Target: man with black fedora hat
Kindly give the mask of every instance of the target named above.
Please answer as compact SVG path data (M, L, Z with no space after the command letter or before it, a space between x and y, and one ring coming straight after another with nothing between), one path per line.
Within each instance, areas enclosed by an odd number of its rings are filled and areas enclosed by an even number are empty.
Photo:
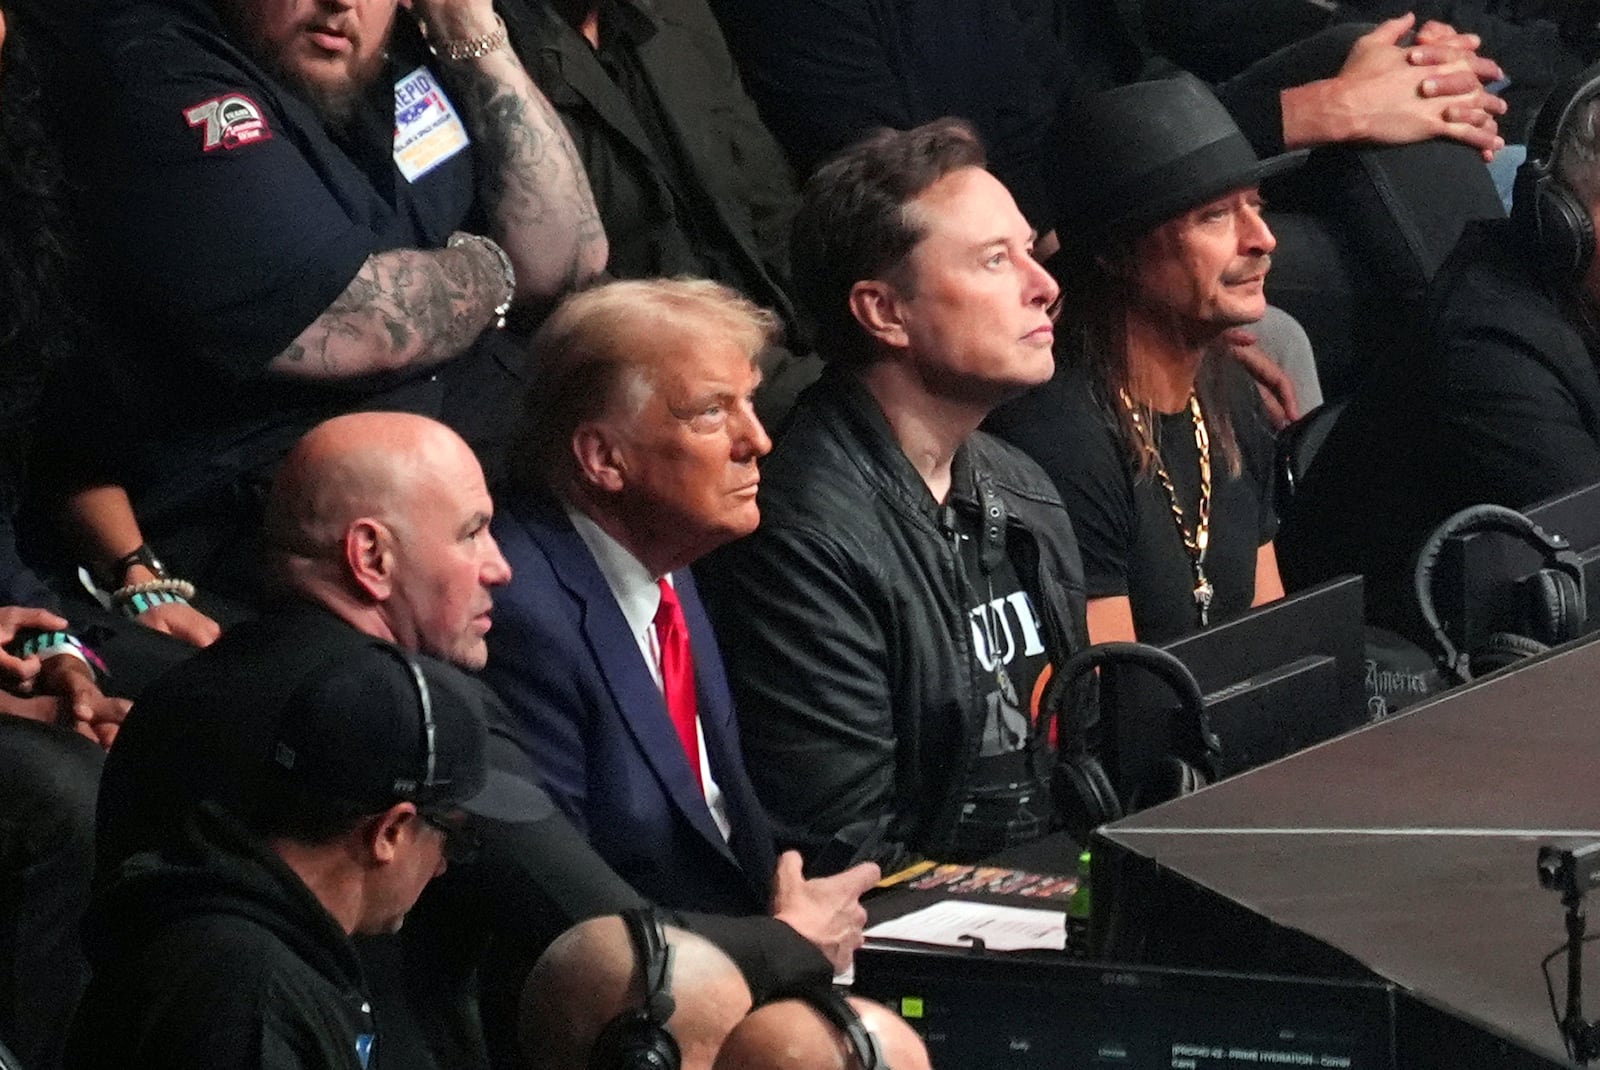
M471 851L471 815L516 822L536 817L549 803L531 784L489 768L485 688L458 670L341 626L322 629L309 649L306 629L269 619L243 625L147 690L139 705L179 715L219 703L236 715L237 740L210 753L217 765L196 807L173 814L177 827L158 848L133 854L104 881L86 922L86 942L95 973L72 1032L69 1065L87 1068L121 1066L331 1067L372 1065L384 1047L351 935L396 932L427 882Z
M1263 289L1276 243L1262 216L1259 182L1297 167L1304 154L1285 154L1261 160L1216 97L1197 78L1185 76L1124 86L1089 98L1070 136L1073 152L1087 163L1064 243L1065 331L1060 363L1053 380L997 413L989 426L1040 461L1059 489L1078 532L1084 563L1091 640L1168 640L1282 595L1273 546L1272 433L1253 385L1224 354L1229 332L1260 320L1267 310Z

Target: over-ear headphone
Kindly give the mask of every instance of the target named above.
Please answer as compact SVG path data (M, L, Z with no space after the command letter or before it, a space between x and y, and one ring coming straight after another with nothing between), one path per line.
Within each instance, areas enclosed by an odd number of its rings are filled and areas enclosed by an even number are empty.
M1108 663L1132 664L1145 669L1163 681L1179 699L1183 709L1180 745L1215 772L1220 745L1209 729L1201 688L1186 665L1168 651L1138 642L1112 642L1089 646L1073 654L1052 676L1042 697L1038 730L1046 734L1077 681L1086 674ZM1052 781L1052 795L1060 824L1077 843L1085 843L1092 829L1124 816L1124 808L1110 779L1080 733L1060 739ZM1145 807L1197 790L1207 784L1207 775L1181 754L1166 754L1151 781L1137 787L1129 801L1131 810ZM1068 718L1069 724L1082 724L1082 718Z
M877 1035L868 1028L856 1010L841 991L831 985L826 986L807 984L783 990L771 997L769 1002L784 999L797 999L811 1006L844 1036L861 1070L892 1070Z
M651 907L626 910L621 915L627 929L642 976L645 992L642 1005L623 1012L608 1023L594 1042L588 1064L589 1070L680 1070L681 1052L677 1041L667 1025L676 1007L671 992L671 977L674 952L667 939L659 918Z
M1581 280L1595 254L1595 227L1587 208L1555 174L1557 152L1565 142L1570 125L1581 108L1600 93L1600 64L1595 64L1553 89L1540 111L1527 141L1527 157L1516 174L1513 191L1512 222L1527 242L1540 269L1553 284L1565 290Z
M1578 636L1585 626L1586 608L1581 561L1562 536L1548 533L1521 513L1502 506L1486 504L1464 508L1441 523L1420 549L1413 573L1413 589L1423 621L1432 634L1440 667L1461 683L1474 679L1474 659L1478 659L1477 673L1490 671ZM1517 537L1544 555L1545 566L1526 580L1527 616L1534 634L1527 637L1505 632L1492 634L1484 650L1471 654L1458 650L1447 635L1433 599L1433 575L1444 544L1450 537L1481 532L1498 532Z

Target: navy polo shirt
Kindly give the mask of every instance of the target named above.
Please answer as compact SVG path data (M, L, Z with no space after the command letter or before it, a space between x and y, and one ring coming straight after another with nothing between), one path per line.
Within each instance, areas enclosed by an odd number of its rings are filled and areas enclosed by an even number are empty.
M265 375L265 366L344 291L368 256L394 249L439 249L455 229L483 231L476 217L473 146L467 145L406 176L395 162L396 113L454 106L423 62L424 48L406 11L399 11L387 66L350 123L336 131L246 52L203 0L137 0L112 4L96 21L98 75L88 87L84 119L66 132L85 180L92 240L98 248L109 326L121 349L106 355L104 377L113 405L128 422L112 447L142 519L178 513L242 478L260 483L297 435L327 416L360 408L395 408L451 419L451 393L458 388L473 397L517 398L518 349L499 331L489 329L468 354L424 372L328 383L298 381ZM471 417L458 431L475 438Z

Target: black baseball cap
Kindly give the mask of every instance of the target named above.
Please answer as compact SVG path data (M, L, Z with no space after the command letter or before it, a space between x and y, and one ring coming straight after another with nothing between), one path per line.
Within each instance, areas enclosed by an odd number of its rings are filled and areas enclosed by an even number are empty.
M374 812L404 800L426 809L459 809L478 816L515 823L536 820L553 812L549 797L527 779L496 767L492 760L487 713L498 700L482 682L447 664L373 639L305 671L284 702L268 761L271 775L312 794L370 807Z

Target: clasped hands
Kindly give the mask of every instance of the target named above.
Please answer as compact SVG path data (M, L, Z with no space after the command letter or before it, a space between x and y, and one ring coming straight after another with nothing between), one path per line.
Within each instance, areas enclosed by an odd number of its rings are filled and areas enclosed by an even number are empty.
M0 649L0 714L66 726L104 747L110 746L129 707L129 700L103 695L95 680L92 668L76 656L63 653L41 660L35 656L19 657ZM0 648L24 629L59 630L68 626L66 620L43 609L7 606L0 608Z
M1406 144L1443 136L1474 147L1488 160L1506 143L1499 135L1497 119L1506 112L1506 103L1483 87L1505 77L1497 62L1476 52L1482 42L1476 34L1462 33L1445 23L1430 20L1417 29L1410 44L1401 43L1415 23L1415 16L1409 14L1385 21L1356 41L1337 76L1284 92L1284 141L1290 149L1343 141Z

